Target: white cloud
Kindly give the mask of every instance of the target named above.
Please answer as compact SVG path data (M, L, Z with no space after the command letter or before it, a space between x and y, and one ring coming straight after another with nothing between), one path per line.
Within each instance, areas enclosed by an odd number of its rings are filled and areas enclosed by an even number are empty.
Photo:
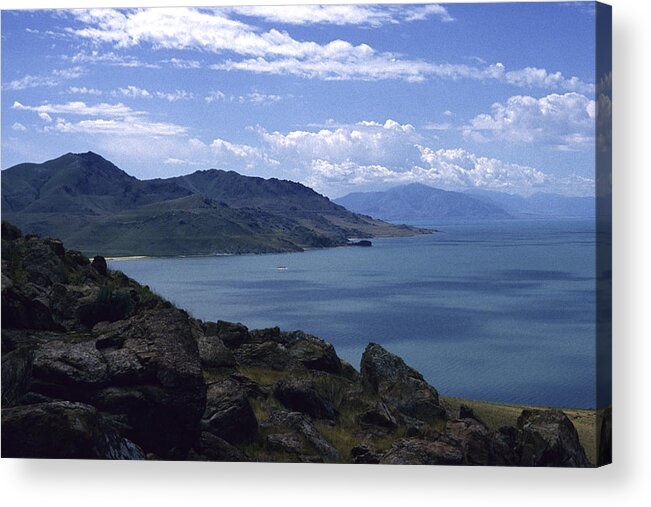
M48 123L50 123L53 121L50 115L46 112L39 112L38 115L42 120Z
M83 86L81 87L69 87L68 90L69 93L76 94L92 95L99 96L103 94L104 93L100 90L95 88L90 88Z
M507 83L521 87L532 88L541 88L574 91L582 93L594 93L594 85L589 83L585 83L576 77L566 78L559 72L551 73L544 69L532 67L528 67L523 69L513 71L505 72L504 76Z
M53 104L47 103L35 106L24 105L16 100L11 109L35 112L46 121L52 122L51 114L61 115L86 116L95 118L73 122L60 117L51 125L45 127L45 132L79 133L85 134L115 136L175 136L187 133L187 127L165 122L151 121L145 111L136 111L121 103L114 104L104 103L89 105L84 102L78 101L61 104Z
M450 129L451 128L451 124L446 122L444 123L430 122L431 123L427 123L422 127L426 130L441 131L446 131Z
M121 136L139 136L144 137L175 136L187 133L187 128L175 124L160 122L153 122L145 119L133 118L119 118L117 119L102 119L84 120L74 123L58 119L55 125L47 128L48 130L66 133L76 133L96 135Z
M531 167L510 163L497 159L479 156L462 149L445 149L433 150L427 147L419 146L421 157L420 163L407 168L396 168L378 164L361 164L351 160L336 163L322 159L311 160L309 175L305 179L305 183L319 191L339 195L362 188L384 188L391 185L419 182L440 188L458 190L477 188L529 194L539 190L588 195L594 191L594 180L573 176L561 178L550 175Z
M563 94L551 94L539 99L529 96L512 96L504 103L496 103L491 106L491 113L478 115L462 128L465 137L480 142L494 141L495 140L518 143L532 143L549 145L561 150L580 149L588 149L593 147L595 123L595 101L575 92Z
M64 104L53 104L47 103L35 106L24 105L16 100L11 108L17 110L32 111L37 113L58 114L69 114L87 116L99 116L101 115L113 117L119 117L143 115L145 113L136 111L121 103L114 104L102 103L94 105L87 105L85 102L79 101L68 102Z
M408 22L424 20L431 16L437 16L443 21L454 21L446 9L440 5L410 6L349 5L295 5L291 6L243 6L230 8L226 10L244 16L261 18L265 21L298 25L324 24L341 25L365 25L376 27L389 23L394 24L404 21Z
M167 100L169 102L175 102L181 100L189 100L194 99L194 93L187 91L178 89L172 92L156 91L152 91L132 85L127 85L129 86L119 88L110 93L113 96L122 96L130 98L143 98L147 99L156 98Z
M27 129L23 124L18 122L14 122L12 126L12 130L22 132L26 131Z
M212 91L207 95L203 98L207 103L211 103L219 101L226 100L227 97L226 94L218 90L216 91Z
M64 81L75 79L82 76L85 73L81 67L74 67L74 68L59 70L53 70L51 73L42 75L32 75L28 74L21 78L12 81L3 85L3 90L21 90L38 87L52 87L60 85Z
M163 60L164 63L169 63L174 67L180 69L200 69L202 66L200 61L194 60L182 59L176 58L172 58L168 60Z
M328 80L403 80L409 82L421 82L429 78L456 79L495 80L522 87L541 87L565 90L588 91L593 86L575 77L566 78L561 74L531 67L509 71L501 64L474 66L463 64L436 63L407 59L396 53L378 51L364 43L356 45L344 40L335 40L325 43L297 40L284 31L273 29L266 31L228 17L225 9L209 11L189 8L167 8L163 9L114 10L96 9L75 11L78 20L87 26L77 29L68 28L69 33L99 43L110 43L119 49L148 44L157 49L199 50L217 54L231 53L237 55L210 65L212 69L223 71L242 71ZM318 6L308 6L303 10L266 8L264 16L279 16L278 11L289 20L292 16L299 25L307 18L310 11L323 12L323 19L336 19L333 13L338 12L342 23L346 20L369 24L369 13L376 12L388 17L386 21L395 20L416 21L434 13L444 18L447 12L441 6L427 6L397 6L381 8L376 6L329 6L321 10ZM353 13L365 13L355 18Z
M129 85L118 89L113 93L116 95L120 95L131 98L151 98L152 96L148 90L137 87L133 85Z
M172 92L167 92L157 91L153 94L158 98L166 100L169 102L175 102L181 100L190 100L194 99L194 94L185 90L180 90L178 89Z
M118 54L114 52L101 53L95 50L88 53L79 52L71 56L63 54L62 58L73 63L88 63L96 65L105 65L132 68L158 68L161 66L156 63L145 62L135 56L129 55Z
M362 121L355 124L322 129L316 132L297 130L284 134L280 132L269 132L260 128L259 133L274 154L306 160L322 159L341 163L352 158L362 163L370 164L380 159L386 163L403 164L418 155L414 145L422 139L411 124L401 124L389 118L385 123L370 121Z
M215 160L222 162L226 162L235 158L244 162L247 168L253 168L257 164L261 162L271 165L278 165L279 162L270 157L262 150L252 146L241 144L236 144L216 137L212 142L209 147Z
M203 98L207 103L220 102L229 102L243 104L249 103L255 105L268 105L279 102L284 98L279 95L262 93L255 91L253 91L245 95L240 95L226 94L223 92L218 90L216 91L212 91Z

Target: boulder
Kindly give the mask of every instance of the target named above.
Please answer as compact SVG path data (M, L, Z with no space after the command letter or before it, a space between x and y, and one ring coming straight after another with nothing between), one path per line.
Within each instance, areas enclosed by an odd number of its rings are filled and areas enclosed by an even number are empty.
M209 384L206 396L206 409L202 421L202 430L211 433L232 444L239 444L251 442L256 437L258 430L258 422L245 392L234 379L225 379L221 381Z
M576 430L569 418L561 410L524 410L517 420L517 452L521 466L568 467L586 467L590 466Z
M288 333L282 333L282 337L291 356L295 358L307 368L313 370L319 370L334 374L341 374L343 369L341 361L337 355L333 346L321 339L305 333L301 331L295 331Z
M295 455L297 456L306 454L307 450L303 440L297 432L288 432L270 434L266 438L266 446L268 450L285 454Z
M458 418L461 419L473 419L479 422L484 423L476 414L472 408L464 404L460 404Z
M222 321L221 320L216 322L206 322L202 324L206 335L209 336L216 336L221 339L224 344L230 349L234 349L250 340L250 336L247 327L239 323L233 323Z
M309 379L288 377L280 380L274 384L273 391L274 396L286 407L291 410L301 412L317 419L325 419L334 420L336 416L336 412L335 408L331 402L323 397L317 390L315 383Z
M400 439L383 455L380 461L381 464L404 465L460 465L464 464L464 458L462 450L457 446L449 442L441 440L434 441L418 439Z
M302 436L325 461L334 462L339 461L340 457L337 451L320 433L306 416L299 412L290 412L283 410L275 410L260 426L271 433L283 433L289 430L293 431Z
M359 423L362 427L366 427L371 426L383 428L388 430L392 430L398 427L398 421L388 406L385 403L379 402L374 407L360 414L357 419Z
M351 448L350 455L352 463L357 464L379 464L382 457L381 453L370 449L366 444L361 444Z
M127 419L131 438L147 450L165 458L181 459L199 435L199 422L205 408L205 389L197 345L192 335L191 326L186 313L175 309L158 309L143 312L129 319L93 328L95 332L101 332L93 344L105 363L108 379L92 398L94 404L101 410L122 415Z
M109 379L109 372L107 363L100 351L98 351L93 340L78 343L60 340L54 340L40 345L34 352L33 369L34 382L33 391L49 396L76 401L89 401L95 391L105 385Z
M31 348L23 347L2 355L1 375L2 403L3 408L9 407L17 403L19 399L25 395L29 390L31 383L31 378L33 359L33 352Z
M471 465L514 465L516 461L515 454L509 446L482 423L472 418L452 420L447 423L446 430L441 438L453 441L461 450L464 457L464 463Z
M285 344L285 341L281 334L280 328L276 326L276 327L269 328L257 329L250 331L250 339L249 337L251 343L259 343L272 342L281 343Z
M235 357L239 365L243 366L280 371L293 371L304 370L305 368L300 362L291 355L284 345L273 341L258 343L247 343L234 350Z
M91 266L101 275L106 276L108 273L108 268L106 259L102 256L97 255L92 259Z
M361 365L361 376L364 383L388 404L394 407L401 413L426 422L442 421L445 417L445 411L440 405L437 391L426 382L416 370L406 365L401 358L387 351L379 345L370 343L366 348L362 356Z
M217 336L207 336L201 335L197 337L197 343L202 365L209 368L234 367L237 363L235 357L230 349L224 345L223 341Z
M202 432L197 444L189 454L188 459L192 461L232 462L241 462L248 461L247 456L238 449L226 441L209 432Z
M144 459L145 455L141 448L132 442L122 437L98 412L94 407L86 404L63 401L47 402L2 409L2 457L86 459Z

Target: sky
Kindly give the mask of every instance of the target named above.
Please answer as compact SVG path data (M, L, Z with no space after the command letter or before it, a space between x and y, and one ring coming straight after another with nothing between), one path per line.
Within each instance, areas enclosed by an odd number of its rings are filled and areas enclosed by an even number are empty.
M595 119L602 101L596 99L605 81L595 82L595 20L594 3L547 3L287 6L283 7L180 8L2 11L2 169L24 162L41 162L69 152L94 151L140 179L179 175L210 168L234 170L242 174L296 180L333 199L354 191L379 190L414 182L451 190L486 189L526 195L540 191L574 195L594 195Z

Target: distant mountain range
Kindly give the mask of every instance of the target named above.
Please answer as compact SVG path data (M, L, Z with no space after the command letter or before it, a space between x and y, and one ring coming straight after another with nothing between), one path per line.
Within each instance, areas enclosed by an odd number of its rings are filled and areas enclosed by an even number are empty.
M595 216L595 200L590 197L568 197L556 194L537 193L527 197L499 192L476 190L464 192L446 191L417 183L394 187L385 191L351 193L334 201L339 204L356 213L360 213L384 220L414 223L455 220L488 220L522 218L558 218L562 217L587 218Z
M428 232L408 226L397 226L351 212L309 188L290 181L249 177L233 172L212 169L174 178L139 181L99 155L90 152L81 154L68 154L40 164L23 163L2 171L2 218L16 224L25 232L61 238L69 245L86 253L114 256L135 255L183 255L225 253L260 253L298 251L307 248L345 245L349 237L404 236Z

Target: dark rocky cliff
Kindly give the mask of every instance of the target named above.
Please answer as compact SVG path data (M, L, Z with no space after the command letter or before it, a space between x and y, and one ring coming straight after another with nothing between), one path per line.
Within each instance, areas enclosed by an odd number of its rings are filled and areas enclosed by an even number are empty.
M560 411L523 411L516 427L490 429L466 406L455 414L445 410L437 392L419 373L378 344L369 344L363 355L359 372L338 357L331 344L299 331L282 333L278 328L251 330L240 324L198 321L119 272L108 270L101 256L91 261L77 251L65 249L60 241L23 235L13 225L2 224L2 457L379 463L388 464L508 465L589 467L572 422Z

